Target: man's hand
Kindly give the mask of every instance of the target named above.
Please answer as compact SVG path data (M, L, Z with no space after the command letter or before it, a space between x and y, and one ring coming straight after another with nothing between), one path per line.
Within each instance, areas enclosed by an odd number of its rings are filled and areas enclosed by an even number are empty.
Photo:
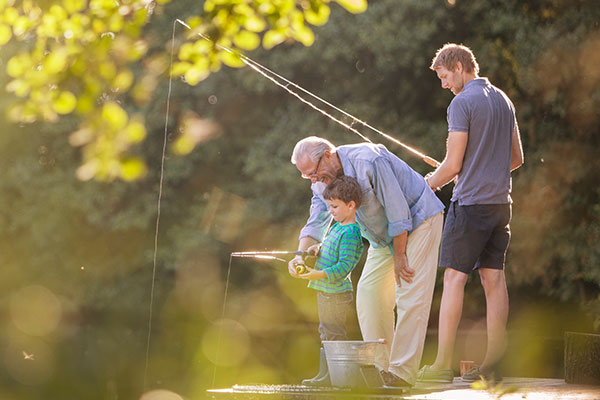
M412 278L414 277L415 273L414 269L410 268L408 264L408 260L406 254L398 254L394 256L394 274L397 286L401 288L401 279L409 283L412 283Z
M310 254L317 257L320 251L321 244L320 243L316 243L318 244L311 245L306 251Z

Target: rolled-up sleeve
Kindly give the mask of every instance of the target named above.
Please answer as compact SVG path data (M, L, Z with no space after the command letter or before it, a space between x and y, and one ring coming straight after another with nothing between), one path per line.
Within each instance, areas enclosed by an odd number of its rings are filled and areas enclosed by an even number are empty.
M410 208L405 195L390 163L386 158L378 158L373 163L373 183L376 195L383 207L388 221L388 236L394 237L412 229L412 221Z
M322 241L329 223L332 218L328 211L327 204L317 195L313 191L313 196L311 200L310 214L306 224L300 232L299 239L306 237L310 237L318 241Z

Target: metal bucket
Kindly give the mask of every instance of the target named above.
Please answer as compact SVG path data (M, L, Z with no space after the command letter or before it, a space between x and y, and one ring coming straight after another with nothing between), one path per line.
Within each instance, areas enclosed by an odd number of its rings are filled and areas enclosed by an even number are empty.
M384 345L384 340L376 341L324 341L322 342L326 355L327 364L330 376L331 384L338 387L371 387L373 379L366 376L365 372L367 369L374 370L374 360L380 346Z

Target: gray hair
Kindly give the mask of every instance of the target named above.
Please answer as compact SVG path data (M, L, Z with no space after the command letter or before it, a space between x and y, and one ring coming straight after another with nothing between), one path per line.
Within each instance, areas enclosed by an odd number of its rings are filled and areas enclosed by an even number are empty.
M314 136L310 136L300 140L295 146L291 158L292 164L296 164L297 160L304 157L308 157L311 161L316 163L327 150L332 151L336 148L331 142L326 139Z

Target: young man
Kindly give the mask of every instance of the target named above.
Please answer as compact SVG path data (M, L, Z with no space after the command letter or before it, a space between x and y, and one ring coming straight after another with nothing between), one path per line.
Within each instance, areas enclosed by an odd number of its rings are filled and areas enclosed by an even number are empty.
M443 219L443 205L420 175L382 145L363 143L336 147L326 139L312 136L303 139L296 144L291 159L304 178L311 180L313 194L308 221L299 236L299 250L305 250L322 239L328 223L327 205L322 197L323 187L337 177L346 175L357 179L362 192L361 205L355 216L363 236L370 244L362 273L357 286L356 305L358 318L363 340L385 339L387 344L384 351L376 355L375 364L380 369L387 386L409 386L415 383L423 349L434 286ZM394 307L398 316L394 325ZM292 259L289 268L294 268Z
M492 376L505 348L505 334L509 305L504 270L505 257L510 238L511 198L511 172L523 164L523 154L514 106L506 95L484 78L478 77L479 67L471 50L463 45L447 44L437 51L430 68L437 73L443 88L449 88L455 95L447 111L448 126L447 151L444 162L425 180L434 191L456 179L456 183L444 227L439 267L445 268L443 290L439 320L438 352L434 364L420 369L418 380L426 381L449 382L453 381L452 358L456 335L462 311L465 284L470 273L478 269L486 298L487 328L488 342L485 357L481 364L462 376L463 381L475 381L481 376L488 378Z
M360 228L355 219L355 214L361 202L361 189L356 180L350 177L342 176L332 181L323 192L323 196L336 223L332 226L321 246L317 244L310 247L308 251L319 255L314 268L306 267L307 273L297 273L296 269L290 269L290 273L293 277L310 280L308 287L317 290L320 341L346 340L346 317L353 303L353 288L350 278L350 274L360 259L363 250L363 246ZM326 385L330 383L327 365L323 350L321 348L320 366L319 373L314 378L301 381L306 385Z

